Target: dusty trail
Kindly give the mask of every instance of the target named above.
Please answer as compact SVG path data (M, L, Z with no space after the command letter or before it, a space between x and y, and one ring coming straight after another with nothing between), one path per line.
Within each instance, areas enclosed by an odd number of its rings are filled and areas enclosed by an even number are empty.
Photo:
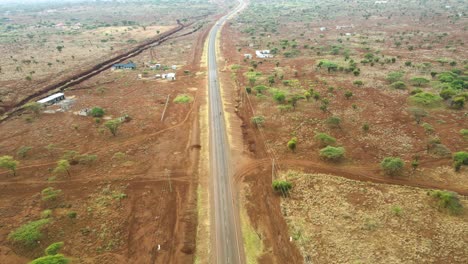
M409 178L397 177L383 177L375 176L381 174L381 169L377 166L355 166L321 163L304 160L279 160L277 164L281 166L283 170L292 169L298 169L310 173L324 173L346 178L351 180L366 181L377 183L416 187L426 189L440 189L453 191L465 196L468 196L468 190L454 186L445 184L428 182L423 182ZM244 177L255 172L260 168L266 169L271 171L272 160L268 158L257 160L252 161L240 168L238 170L235 176L236 181L242 181Z

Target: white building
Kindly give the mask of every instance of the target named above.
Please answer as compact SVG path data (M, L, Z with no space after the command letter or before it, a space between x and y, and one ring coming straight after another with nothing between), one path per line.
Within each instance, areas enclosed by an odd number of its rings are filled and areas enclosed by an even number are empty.
M174 73L168 73L166 74L162 74L162 79L171 80L176 80L176 74Z
M51 105L55 103L65 99L65 97L63 93L58 93L51 95L38 101L37 102L44 105Z
M322 32L326 30L326 27L320 27L320 31L322 31Z
M259 58L270 58L274 57L270 54L270 50L256 50L256 56Z

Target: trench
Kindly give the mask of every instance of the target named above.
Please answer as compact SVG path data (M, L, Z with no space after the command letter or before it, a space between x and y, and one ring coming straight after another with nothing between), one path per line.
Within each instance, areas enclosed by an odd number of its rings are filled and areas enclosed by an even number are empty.
M45 95L53 91L55 92L62 91L67 88L73 86L91 78L106 70L110 69L115 64L122 62L140 54L144 51L152 47L157 46L170 39L171 36L192 25L194 22L184 25L177 19L177 27L161 34L155 38L148 40L137 46L127 51L117 55L105 61L95 65L79 73L73 75L60 82L46 86L38 91L29 95L14 105L9 106L5 106L6 113L0 118L0 123L9 119L21 110L23 105L35 98ZM194 33L200 29L198 28L182 35L183 36Z

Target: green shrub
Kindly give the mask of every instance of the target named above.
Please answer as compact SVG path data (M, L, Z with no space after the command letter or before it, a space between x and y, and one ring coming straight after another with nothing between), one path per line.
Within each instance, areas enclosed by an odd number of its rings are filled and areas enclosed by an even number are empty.
M70 259L66 258L65 256L61 254L57 254L57 255L46 256L38 258L30 262L29 264L66 264L70 263Z
M102 108L98 107L93 107L90 112L90 115L93 117L103 117L105 113L105 112Z
M439 94L444 100L447 100L451 98L458 93L453 89L449 88L446 88L442 90Z
M245 88L247 93L250 94L251 94L252 90L250 87L247 87Z
M294 137L292 139L288 141L287 146L292 152L295 152L295 150L297 146L297 139L298 138Z
M262 116L255 116L251 118L251 122L257 127L259 127L263 125L265 121L265 118Z
M425 85L426 84L430 82L429 80L423 77L415 77L411 79L411 81L414 85L419 86Z
M41 191L42 199L44 201L52 201L57 199L62 193L62 191L58 189L57 190L52 187L47 187Z
M411 103L427 107L435 107L440 106L442 99L440 96L427 92L422 92L409 97Z
M461 135L466 139L468 139L468 129L461 129L460 132Z
M428 123L424 123L421 125L425 130L425 132L430 133L434 132L434 128Z
M363 81L359 80L355 80L353 83L354 85L359 87L364 85Z
M1 156L0 159L0 168L4 168L9 170L12 172L13 176L16 176L16 169L19 164L19 162L13 159L13 157L7 155L5 156Z
M399 89L401 90L406 89L406 85L405 83L401 81L398 81L393 83L392 82L391 87L395 89Z
M51 256L52 255L56 255L58 254L60 249L63 247L64 243L62 242L57 242L48 246L45 250L45 255Z
M67 216L71 219L75 219L77 217L77 213L73 211L71 211L67 213Z
M461 204L457 193L448 191L435 190L429 192L430 196L437 199L438 203L439 209L446 209L452 214L457 214L461 212L463 208Z
M116 136L119 128L122 123L122 121L118 119L113 119L115 120L108 120L108 121L104 123L104 126L109 129L109 130L113 136ZM185 100L184 98L183 100Z
M283 180L274 180L272 184L272 187L274 191L280 193L284 196L286 196L292 187L292 185L290 182Z
M388 157L384 158L380 165L386 174L390 175L394 175L399 173L403 170L404 166L404 162L399 158L395 157Z
M97 155L90 155L92 154L88 155L84 154L79 156L79 163L82 164L89 164L94 163L97 159Z
M274 90L273 96L274 100L278 103L284 103L286 98L286 96L285 92L284 92L280 90L276 90L275 92Z
M262 94L263 91L267 90L267 87L263 85L258 85L254 87L254 90L257 92L255 93Z
M413 95L423 92L423 90L419 88L417 88L413 90L409 93L412 95Z
M50 218L52 215L52 210L48 209L47 209L41 212L41 218L44 219Z
M403 212L403 209L399 206L393 206L391 209L392 213L396 216L401 216Z
M331 117L329 117L326 121L326 123L330 126L335 128L339 128L341 123L341 119L339 117L333 116Z
M398 81L402 81L401 80L404 75L404 73L399 71L395 71L397 72L390 72L387 76L387 78L386 78L389 83L394 83Z
M41 219L39 220L30 222L21 226L9 234L8 239L14 242L20 243L26 246L34 246L38 240L42 238L43 234L42 234L41 230L45 225L49 223L50 219Z
M453 157L455 170L458 171L460 170L462 165L468 165L468 152L462 151L458 152L456 152Z
M188 95L184 94L180 94L178 95L177 95L175 99L172 101L175 103L189 103L194 99Z
M26 157L28 152L33 148L29 146L23 146L18 149L17 154L19 157L24 158Z
M336 139L333 137L325 133L317 133L314 137L315 140L319 141L320 145L324 147L326 146L333 145L336 143Z
M342 147L336 147L328 146L322 149L321 149L319 153L321 157L326 159L335 161L339 160L344 157L345 151L346 150Z
M464 107L466 99L462 96L457 96L452 99L450 106L455 109L462 109Z

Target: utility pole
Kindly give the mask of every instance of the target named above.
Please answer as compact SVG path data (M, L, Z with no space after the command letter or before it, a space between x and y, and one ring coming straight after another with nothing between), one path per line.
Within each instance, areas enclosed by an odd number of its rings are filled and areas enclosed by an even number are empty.
M274 180L274 174L275 164L275 160L273 157L272 162L272 184Z
M169 102L170 93L169 95L168 93L164 109L161 117L161 121L163 121L166 110Z
M168 179L170 192L172 193L172 188L171 179L171 175L170 177L171 171L169 169L165 169L165 173Z

